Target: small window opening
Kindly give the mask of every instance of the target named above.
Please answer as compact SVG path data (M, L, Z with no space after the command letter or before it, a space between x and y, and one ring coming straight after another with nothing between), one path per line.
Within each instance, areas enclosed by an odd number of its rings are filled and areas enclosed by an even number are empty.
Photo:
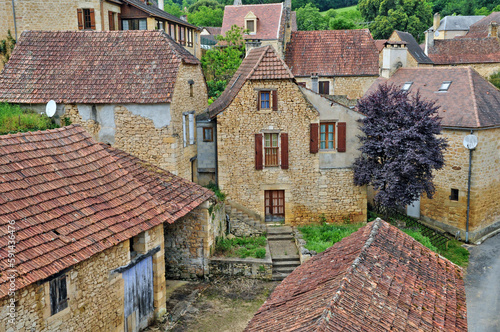
M443 81L443 82L440 87L438 91L443 92L449 91L448 90L452 82L450 81Z
M204 128L203 129L203 141L206 142L212 142L213 140L213 128L206 127Z
M406 92L409 91L413 83L414 82L408 82L404 83L404 84L401 90Z
M454 201L458 201L459 199L459 190L457 189L451 189L451 191L450 200Z
M66 274L63 274L56 277L49 282L50 303L51 311L51 316L63 310L68 307L67 285L66 282Z

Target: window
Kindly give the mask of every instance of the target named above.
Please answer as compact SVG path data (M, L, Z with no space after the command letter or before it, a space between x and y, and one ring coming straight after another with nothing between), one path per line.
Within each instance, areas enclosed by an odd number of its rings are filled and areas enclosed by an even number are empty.
M248 34L255 34L257 29L257 16L251 11L247 13L247 14L245 17L245 30L248 30Z
M451 189L451 191L450 200L454 201L458 201L459 199L459 190L457 189Z
M269 109L270 107L270 91L261 91L260 94L260 108L263 109Z
M116 15L117 14L111 11L108 11L109 29L111 31L112 31L116 30L115 21Z
M128 19L126 20L122 20L122 24L123 30L147 30L147 23L146 19Z
M443 81L443 82L440 87L438 91L440 92L444 92L448 91L449 88L452 82L450 81Z
M179 41L181 45L186 45L185 35L186 29L184 26L179 26Z
M247 20L246 23L246 28L249 32L250 33L254 33L255 31L255 25L253 20Z
M329 81L320 81L319 84L319 94L329 94Z
M279 164L278 156L279 152L278 141L278 133L266 133L264 136L264 144L265 162L265 166L278 166Z
M206 142L212 142L213 140L213 128L204 127L203 130L203 141Z
M164 22L162 21L156 21L157 23L157 29L160 30L164 30Z
M78 26L79 30L84 30L86 29L91 30L95 30L95 16L94 9L90 8L78 8L77 11Z
M175 24L171 23L169 23L169 33L170 37L174 40L176 40L176 32L175 34L176 29L175 28Z
M189 139L189 144L191 145L195 143L194 130L194 112L184 113L182 118L183 122L183 137L184 147L186 147Z
M92 20L91 17L90 9L83 9L84 27L84 29L91 29L92 24L91 23Z
M408 82L404 83L404 84L401 90L406 92L409 91L413 83L414 82Z
M302 87L305 88L306 88L306 83L304 82L298 82L297 84Z
M51 316L63 310L68 307L67 291L66 278L66 274L62 274L49 281L49 290L50 298Z
M326 149L330 150L335 148L335 123L333 122L328 122L324 123L320 123L320 149L324 150Z
M190 47L194 46L193 45L193 29L189 28L188 29L187 42L187 46Z

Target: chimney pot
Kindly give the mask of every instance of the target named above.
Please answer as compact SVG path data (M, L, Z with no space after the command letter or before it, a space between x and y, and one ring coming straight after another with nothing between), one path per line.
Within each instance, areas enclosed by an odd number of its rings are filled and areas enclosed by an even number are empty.
M494 21L490 23L488 29L489 29L489 33L488 36L493 37L498 37L499 35L498 30L498 26L497 22L494 22Z

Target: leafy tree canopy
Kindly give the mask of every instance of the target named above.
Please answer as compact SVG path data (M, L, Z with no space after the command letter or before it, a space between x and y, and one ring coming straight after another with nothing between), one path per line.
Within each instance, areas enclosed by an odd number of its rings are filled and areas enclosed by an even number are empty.
M457 0L453 1L445 0L435 0L431 2L433 7L433 12L439 12L441 15L441 17L452 15L488 15L492 12L496 11L500 11L500 0Z
M188 22L195 25L200 26L221 27L223 20L224 12L222 8L216 8L214 9L210 7L201 6L203 7L199 7L197 11L188 14Z
M193 13L197 11L202 7L207 7L213 9L220 9L224 10L224 5L220 4L218 1L214 0L200 0L188 7L188 13Z
M354 181L356 185L372 185L377 192L375 199L377 203L389 207L404 206L418 199L425 192L430 199L435 190L432 180L432 171L440 169L444 166L444 160L443 153L447 146L445 139L436 137L441 133L440 119L437 115L438 106L433 102L423 100L418 92L414 95L405 92L397 87L383 84L376 91L360 100L356 108L367 116L360 121L362 125L360 130L365 134L360 137L362 145L360 149L362 155L354 162Z
M299 8L296 11L298 30L304 31L307 30L324 30L328 29L328 23L329 19L321 15L318 8L308 3L305 7Z

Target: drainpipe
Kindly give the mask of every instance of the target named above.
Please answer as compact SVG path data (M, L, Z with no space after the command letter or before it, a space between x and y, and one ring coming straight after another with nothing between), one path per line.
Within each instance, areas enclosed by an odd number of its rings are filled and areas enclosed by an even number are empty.
M464 139L464 146L469 149L469 163L468 178L468 182L467 203L467 207L466 226L466 243L469 243L469 226L470 204L470 196L471 180L472 158L473 149L476 147L477 143L477 139L476 138L475 143L476 144L472 143L467 144L467 143ZM470 135L473 139L474 138L476 137L472 135L473 133L472 129Z
M17 25L16 20L15 5L14 0L12 0L12 4L13 18L14 25L15 35L14 39L17 41Z

